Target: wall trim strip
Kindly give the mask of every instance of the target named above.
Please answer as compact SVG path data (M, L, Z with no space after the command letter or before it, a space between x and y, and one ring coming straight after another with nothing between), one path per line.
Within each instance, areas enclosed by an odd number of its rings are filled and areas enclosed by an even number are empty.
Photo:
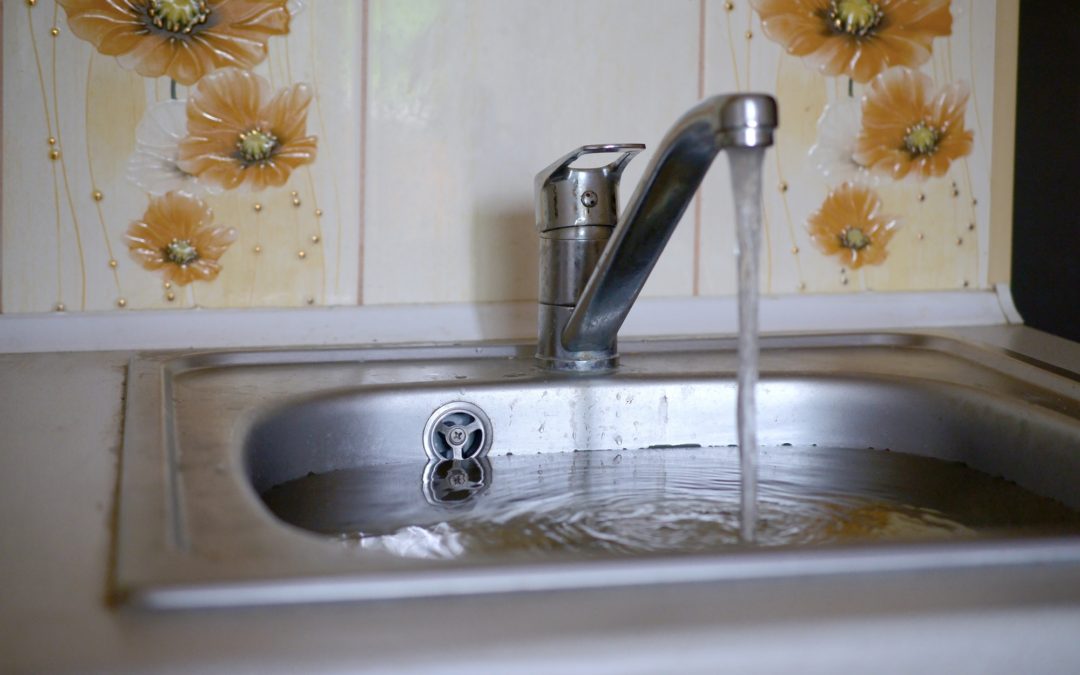
M0 315L0 353L137 350L177 350L405 343L460 342L500 339L533 339L536 329L536 311L534 302L351 306L296 309L212 309ZM769 296L762 298L760 311L762 332L856 331L1009 324L995 291L939 292ZM625 337L732 334L736 332L736 300L732 297L699 297L695 298L640 298L620 334Z
M1019 0L997 0L996 19L993 114L991 175L989 256L987 278L988 284L1008 283L1011 278L1016 122L1019 51Z

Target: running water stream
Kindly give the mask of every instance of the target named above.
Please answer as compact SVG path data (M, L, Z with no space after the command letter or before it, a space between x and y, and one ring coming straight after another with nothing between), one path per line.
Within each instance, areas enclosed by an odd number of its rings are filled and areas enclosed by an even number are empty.
M740 534L744 542L751 543L755 541L757 522L757 456L758 452L755 397L758 378L758 329L759 267L761 228L762 169L764 150L759 148L732 148L727 150L730 164L735 205L738 279L738 317L737 426L740 466Z

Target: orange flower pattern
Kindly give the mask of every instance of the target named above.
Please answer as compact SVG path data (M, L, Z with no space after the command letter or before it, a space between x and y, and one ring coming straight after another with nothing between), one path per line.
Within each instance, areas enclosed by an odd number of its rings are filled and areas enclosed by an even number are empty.
M919 66L930 59L933 38L951 35L952 18L947 0L751 0L760 17L765 34L786 49L788 53L803 58L825 76L847 76L860 83L865 83L891 66Z
M293 169L316 160L317 137L306 135L307 109L312 97L311 88L301 83L280 90L271 97L269 82L252 72L229 68L217 71L199 81L187 104L187 136L179 144L178 167L201 180L230 190L246 183L256 190L284 185Z
M885 261L887 254L887 246L899 224L896 219L881 215L882 202L879 196L869 188L851 182L842 184L828 195L819 210L809 217L808 229L812 240L821 252L830 256L838 256L843 264L857 270L864 265L878 265Z
M144 77L167 76L189 87L211 71L228 66L250 69L266 59L268 38L288 34L291 17L284 0L57 0L65 10L70 28L76 36L92 44L102 54L116 56L124 67L133 69Z
M170 192L163 196L152 199L142 219L131 224L124 238L132 257L148 270L164 270L165 281L185 285L197 280L213 281L222 269L219 260L236 238L236 231L231 228L212 226L213 212L203 201L185 192Z
M896 68L881 74L871 84L862 105L862 125L856 143L855 160L870 169L900 179L910 174L922 179L945 175L952 161L971 153L974 133L964 128L964 112L970 95L964 83L954 83L936 91L930 76L905 68Z

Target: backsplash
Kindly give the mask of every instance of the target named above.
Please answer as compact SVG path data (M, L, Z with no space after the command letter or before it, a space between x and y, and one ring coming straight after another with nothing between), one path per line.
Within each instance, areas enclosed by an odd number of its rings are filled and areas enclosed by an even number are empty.
M536 298L538 245L533 220L532 176L563 153L589 143L645 142L652 148L681 114L707 95L739 91L769 92L779 99L781 126L766 161L763 292L775 294L987 288L991 282L991 160L995 99L996 3L963 0L883 1L709 0L477 1L199 1L4 0L2 309L5 313L155 308L335 305L529 300ZM734 292L732 205L726 160L719 157L645 288L650 296L728 295ZM625 171L624 203L652 154L647 150Z

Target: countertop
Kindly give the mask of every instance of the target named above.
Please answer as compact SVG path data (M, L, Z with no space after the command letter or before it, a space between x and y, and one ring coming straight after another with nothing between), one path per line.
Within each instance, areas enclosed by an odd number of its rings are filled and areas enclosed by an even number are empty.
M1080 608L1076 589L1055 589L1056 579L1047 576L1044 591L1023 597L970 598L945 606L934 600L940 589L911 582L884 584L867 578L861 599L836 595L826 578L810 584L785 582L645 589L550 593L234 610L159 612L110 607L106 600L112 548L127 353L47 353L0 355L0 572L5 584L0 611L0 670L14 672L357 672L722 672L850 672L1077 672L1080 668ZM1037 358L1041 350L1054 350L1080 365L1080 347L1023 328L966 329L974 337Z

